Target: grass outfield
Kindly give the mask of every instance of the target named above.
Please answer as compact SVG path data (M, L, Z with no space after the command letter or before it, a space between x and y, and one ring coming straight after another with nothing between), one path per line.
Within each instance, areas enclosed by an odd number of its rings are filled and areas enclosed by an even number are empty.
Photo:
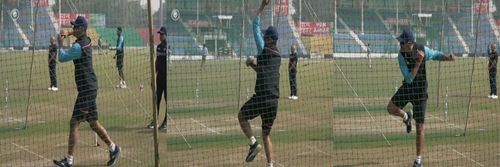
M272 132L276 166L378 166L382 165L395 166L410 165L414 159L415 133L406 134L400 119L388 116L385 106L402 79L396 59L373 59L373 69L368 69L365 59L309 60L300 60L298 77L299 101L286 100L289 93L288 74L287 70L288 62L284 59L281 66L281 96L278 116ZM255 73L237 60L223 60L209 60L203 70L199 70L200 61L173 61L168 80L168 107L169 113L168 132L159 133L161 166L261 166L266 163L263 152L251 163L244 163L247 147L236 117L239 108L253 92ZM4 101L6 91L2 92L2 109L0 115L0 166L51 166L51 160L61 158L66 152L69 120L76 95L72 63L58 64L59 92L47 92L49 83L46 53L37 53L34 58L31 99L27 129L19 130L25 122L29 85L31 53L9 53L0 56L0 84L5 86L5 80L9 82L8 103ZM462 134L465 128L472 58L460 58L455 63L441 63L441 86L438 106L437 92L438 62L432 62L427 65L429 84L428 111L426 121L426 146L424 160L426 166L493 166L500 163L499 140L500 126L496 123L498 118L498 102L485 98L489 91L485 59L477 59L472 94L472 104L466 137L455 137L456 134ZM153 166L153 132L145 127L150 121L152 107L148 50L128 50L126 54L125 76L129 87L125 89L115 89L118 78L112 53L98 55L95 49L94 66L99 82L98 108L100 121L107 129L114 141L123 148L123 156L118 166ZM86 123L81 125L80 137L75 156L75 163L79 166L103 166L107 160L106 147L93 147L93 135ZM445 86L448 86L448 115L444 117ZM260 118L251 122L260 141ZM165 107L163 102L160 117L164 115ZM347 79L342 76L336 65L341 68ZM138 88L141 83L145 88L143 92Z

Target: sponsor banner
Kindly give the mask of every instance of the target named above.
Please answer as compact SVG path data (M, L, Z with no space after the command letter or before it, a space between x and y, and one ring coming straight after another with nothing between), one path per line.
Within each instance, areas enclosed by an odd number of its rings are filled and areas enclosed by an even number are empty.
M310 36L326 36L329 34L331 25L330 24L329 22L299 22L299 26L301 34L301 35Z

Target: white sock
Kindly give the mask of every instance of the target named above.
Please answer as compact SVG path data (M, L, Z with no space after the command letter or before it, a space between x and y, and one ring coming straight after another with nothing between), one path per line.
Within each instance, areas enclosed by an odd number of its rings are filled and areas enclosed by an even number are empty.
M73 156L69 155L68 155L65 157L68 163L71 164L73 163Z
M273 167L273 163L271 162L269 163L267 163L267 167Z
M250 143L248 144L252 145L256 143L256 139L253 135L251 138L250 136Z
M403 118L403 120L407 120L408 118L408 116L406 112L405 111Z
M422 157L421 156L417 156L415 161L419 164L421 164L421 163L422 159L421 161Z
M116 145L113 143L112 142L109 146L109 150L110 152L114 152L116 148Z

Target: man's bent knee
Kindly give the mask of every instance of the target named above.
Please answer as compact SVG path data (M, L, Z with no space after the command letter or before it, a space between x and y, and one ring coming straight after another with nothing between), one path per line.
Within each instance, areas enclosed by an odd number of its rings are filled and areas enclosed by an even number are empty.
M387 111L392 114L393 114L397 113L399 108L391 101L390 101L387 106Z

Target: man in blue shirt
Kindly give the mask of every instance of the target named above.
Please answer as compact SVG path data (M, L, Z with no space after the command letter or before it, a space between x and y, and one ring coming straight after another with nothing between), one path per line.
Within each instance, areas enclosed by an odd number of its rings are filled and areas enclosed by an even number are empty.
M411 133L411 118L415 119L417 132L417 137L416 152L417 156L413 166L418 167L422 167L422 155L424 144L424 123L426 108L426 104L428 96L427 88L428 86L426 75L426 70L425 66L427 61L431 60L444 61L454 61L456 57L452 54L445 56L442 52L436 51L422 45L415 43L415 39L412 31L408 28L403 30L403 33L397 38L400 43L400 52L398 55L398 60L400 67L400 69L404 77L404 81L390 101L387 107L388 112L392 115L401 117L406 126L407 133ZM414 113L408 112L405 113L402 109L409 103L412 103Z
M254 37L259 55L257 56L257 60L253 59L248 59L245 64L255 70L257 74L255 88L255 93L241 108L238 117L241 129L249 140L249 150L246 158L246 162L251 162L262 148L254 136L249 121L254 118L260 116L262 120L262 134L267 161L267 167L273 167L272 159L273 155L270 134L278 109L280 68L281 60L280 53L277 48L278 32L276 28L270 25L265 31L263 35L260 28L260 17L264 8L269 2L269 0L263 0L261 5L257 12L253 22L253 27Z
M115 87L120 88L125 88L127 87L123 71L124 61L124 48L125 44L124 42L124 38L122 34L122 29L123 28L119 27L117 29L117 37L116 48L116 53L114 57L112 58L116 58L116 66L118 71L119 77L119 84Z
M91 128L109 147L109 160L107 163L108 167L114 165L118 160L121 151L120 147L113 142L104 127L99 123L98 119L96 99L98 91L98 83L96 75L93 68L91 39L87 35L87 22L84 17L78 16L76 20L71 22L73 26L72 32L63 31L60 35L64 37L69 35L73 35L77 38L74 44L67 51L61 50L59 54L59 62L66 62L73 61L75 69L74 72L75 80L78 93L74 107L72 117L70 121L70 131L67 155L61 160L54 160L53 163L59 167L71 167L73 164L73 154L78 138L79 124L85 121L89 123ZM59 40L59 46L61 46L61 40Z

